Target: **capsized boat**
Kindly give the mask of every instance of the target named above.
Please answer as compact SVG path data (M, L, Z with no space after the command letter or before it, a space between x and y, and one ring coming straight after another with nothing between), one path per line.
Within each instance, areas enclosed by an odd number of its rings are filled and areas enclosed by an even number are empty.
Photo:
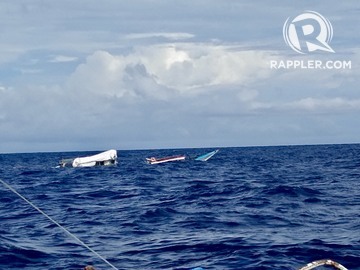
M211 152L207 153L196 158L195 160L200 161L206 161L208 160L216 154L219 150L218 148L217 150L215 150Z
M176 155L178 156L174 156L159 158L152 157L150 158L146 158L147 163L152 164L157 164L169 162L176 161L182 161L186 159L186 156L184 155Z
M113 165L117 163L117 151L112 149L95 155L84 157L79 157L72 159L62 159L59 163L60 167L87 167L100 166L104 166Z

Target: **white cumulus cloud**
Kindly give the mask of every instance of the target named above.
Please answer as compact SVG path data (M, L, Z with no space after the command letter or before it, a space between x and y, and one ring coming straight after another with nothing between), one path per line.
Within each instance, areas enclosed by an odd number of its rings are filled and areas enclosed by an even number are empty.
M98 51L86 58L86 62L78 66L69 81L69 87L75 91L80 91L122 98L130 98L143 97L159 99L164 99L181 94L195 95L213 89L219 89L218 87L210 88L214 86L231 85L245 86L256 80L264 78L270 74L267 64L268 53L256 51L245 51L232 47L212 45L182 43L180 44L167 44L136 48L130 53L126 55L117 55L104 51ZM245 95L239 99L247 100L254 96L254 91L242 91Z

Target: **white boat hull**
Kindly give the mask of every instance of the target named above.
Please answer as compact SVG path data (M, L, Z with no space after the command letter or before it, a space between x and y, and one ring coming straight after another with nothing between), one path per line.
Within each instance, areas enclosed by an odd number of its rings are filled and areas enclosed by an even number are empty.
M84 157L78 157L74 159L69 159L60 161L60 166L63 167L69 166L72 167L91 167L101 165L107 166L108 165L116 164L117 162L117 151L115 150L109 150L92 156Z

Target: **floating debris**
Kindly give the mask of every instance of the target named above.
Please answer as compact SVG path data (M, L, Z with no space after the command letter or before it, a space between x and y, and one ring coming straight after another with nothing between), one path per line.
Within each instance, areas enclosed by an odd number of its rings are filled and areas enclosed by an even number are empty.
M315 268L319 266L326 265L332 266L336 269L343 270L349 270L340 264L336 262L329 259L322 259L324 260L320 260L314 261L301 268L297 269L300 270L310 270Z

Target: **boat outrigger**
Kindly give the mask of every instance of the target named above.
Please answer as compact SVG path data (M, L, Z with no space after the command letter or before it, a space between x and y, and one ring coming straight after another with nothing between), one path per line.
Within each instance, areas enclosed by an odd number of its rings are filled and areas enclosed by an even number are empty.
M208 160L216 154L219 150L218 148L217 150L215 150L211 152L207 153L196 158L195 160L200 161L206 161Z
M92 156L84 157L78 157L74 159L63 159L59 162L59 166L62 167L87 167L100 166L104 166L113 165L117 163L117 151L115 150L109 150Z
M179 155L175 156L160 158L150 157L152 158L146 158L147 163L152 164L158 164L167 162L178 161L182 161L186 159L186 156L184 155Z

